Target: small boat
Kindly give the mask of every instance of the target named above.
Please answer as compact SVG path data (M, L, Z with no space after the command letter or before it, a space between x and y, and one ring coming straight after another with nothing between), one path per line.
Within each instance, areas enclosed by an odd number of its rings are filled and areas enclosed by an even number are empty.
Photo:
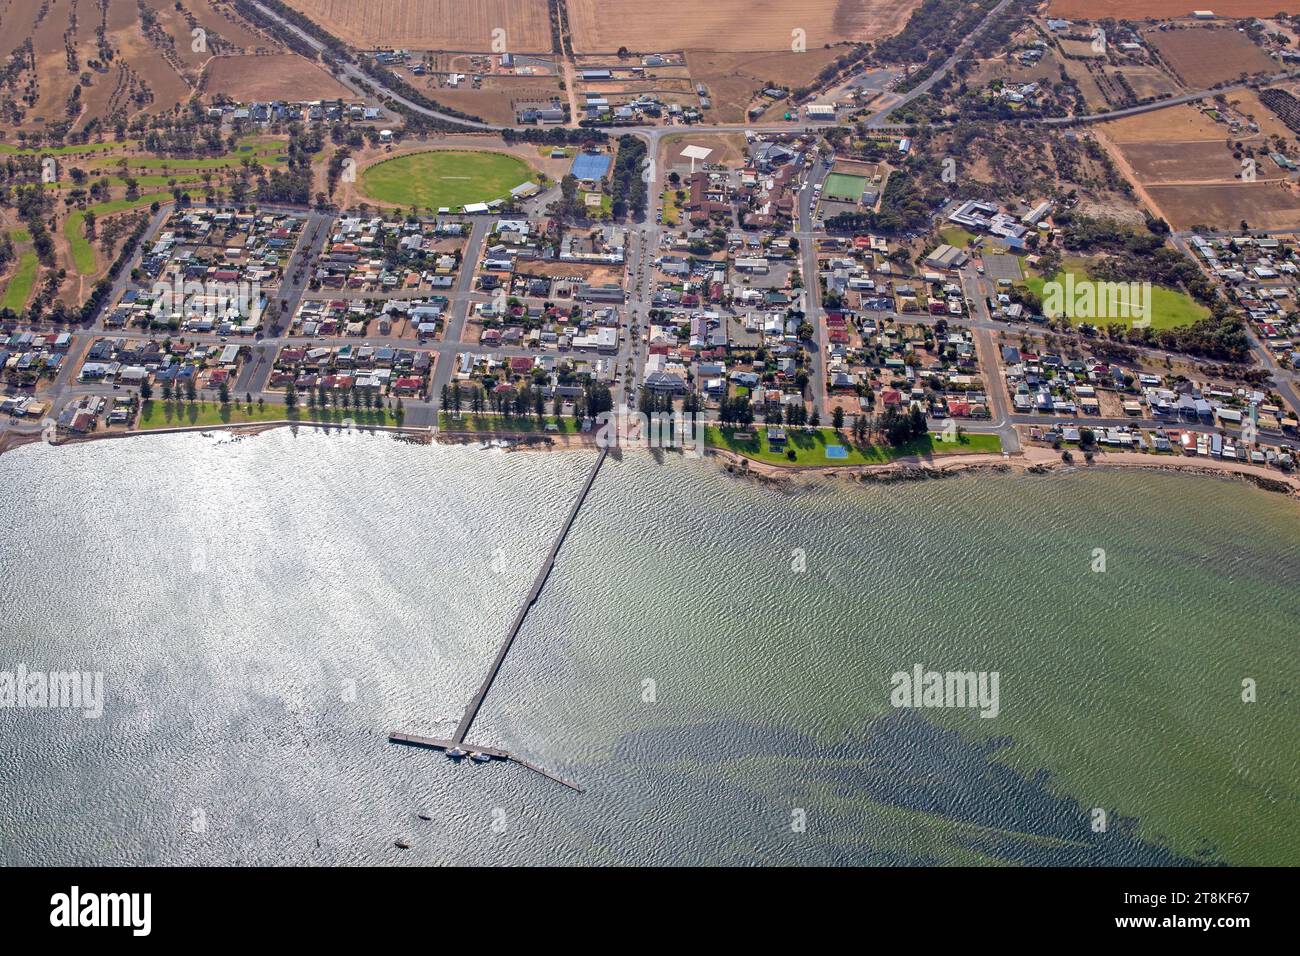
M452 747L446 751L448 757L454 760L458 760L466 757L468 752L458 747Z
M394 844L396 848L404 850L409 849L409 843L403 838L398 838Z
M429 811L423 810L417 813L418 818L423 821L431 821L431 816Z
M470 759L475 762L487 762L493 759L491 755L480 752L470 752Z

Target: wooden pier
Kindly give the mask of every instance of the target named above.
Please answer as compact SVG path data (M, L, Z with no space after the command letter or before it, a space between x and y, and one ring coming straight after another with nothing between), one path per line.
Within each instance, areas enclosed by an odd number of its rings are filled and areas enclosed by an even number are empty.
M450 739L433 738L399 732L391 733L389 739L393 743L437 749L453 754L459 751L484 754L495 759L510 760L578 792L583 792L582 788L547 771L522 758L498 749L465 743L465 739L523 624L529 611L537 600L554 566L557 556L590 492L601 467L609 453L608 447L601 449L582 487L552 545L485 676L470 702Z

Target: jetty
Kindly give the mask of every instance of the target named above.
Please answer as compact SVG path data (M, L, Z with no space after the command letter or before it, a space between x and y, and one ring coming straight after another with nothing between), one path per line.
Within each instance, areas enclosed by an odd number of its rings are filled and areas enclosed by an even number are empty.
M512 761L578 792L584 792L580 786L555 775L519 756L500 749L466 742L470 730L532 606L536 603L555 564L557 556L589 495L600 469L609 453L609 447L601 449L553 542L550 549L485 675L466 708L451 738L433 738L402 732L391 732L388 739L393 743L441 750L456 758L480 754L491 759Z

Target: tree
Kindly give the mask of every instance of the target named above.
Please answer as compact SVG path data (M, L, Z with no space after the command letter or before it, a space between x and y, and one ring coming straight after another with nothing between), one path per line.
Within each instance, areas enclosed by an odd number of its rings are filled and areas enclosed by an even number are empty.
M152 386L148 380L144 380L141 384L140 389L140 396L142 401L148 401L152 398L153 392Z
M833 411L832 420L832 426L837 432L843 429L845 420L845 416L843 408L837 405Z
M289 382L284 397L285 408L291 412L296 408L297 402L297 391L293 382Z

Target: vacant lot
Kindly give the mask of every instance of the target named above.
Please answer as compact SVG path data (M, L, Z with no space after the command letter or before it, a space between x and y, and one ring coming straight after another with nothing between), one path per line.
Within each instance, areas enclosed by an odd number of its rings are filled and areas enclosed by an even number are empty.
M533 53L550 51L552 47L547 0L475 0L471 3L446 0L285 0L289 5L307 15L326 30L348 43L364 49L387 48L481 52L493 51L494 30L505 30L505 49L510 52Z
M1276 230L1300 227L1300 194L1279 182L1238 183L1198 186L1150 186L1146 190L1172 228L1183 230L1202 223L1213 228L1236 229L1243 220L1252 228Z
M331 99L350 96L349 91L326 70L297 54L275 54L266 56L240 55L213 57L207 68L207 82L205 91L208 95L223 94L238 102L282 99L291 96L296 99Z
M1189 16L1194 9L1211 9L1222 18L1251 17L1270 17L1279 12L1300 13L1300 0L1222 0L1197 4L1192 0L1051 0L1049 11L1054 16L1072 19L1170 19Z
M803 30L808 52L829 43L882 38L898 32L921 0L803 0L796 4L783 0L715 0L707 5L694 0L661 0L652 4L639 0L567 0L574 48L580 52L613 52L623 45L634 51L682 50L687 49L723 51L791 51L794 30Z
M700 169L700 162L733 166L742 166L746 158L746 143L743 134L694 135L689 133L664 137L661 155L665 157L667 167L678 165L690 165L690 158L681 156L683 152L689 145L711 150L710 154L696 165Z
M712 99L710 119L719 122L738 122L744 120L746 111L755 93L769 83L798 87L808 84L822 69L839 55L842 50L811 48L805 53L736 53L689 50L686 55L691 77L695 82L705 84ZM776 105L781 108L784 101L778 101Z
M430 97L442 104L493 123L512 125L516 122L515 115L516 104L550 103L553 99L563 101L565 95L557 77L524 77L490 76L484 78L481 89L474 89L465 84L461 88L439 87L434 83L425 84Z
M1174 94L1180 92L1181 88L1177 82L1156 67L1125 67L1106 71L1125 78L1132 90L1138 100Z
M534 172L523 160L503 152L439 150L412 154L382 161L364 169L361 178L361 191L372 199L400 206L433 209L462 206L468 203L486 202L507 197L511 188L534 179Z
M1253 74L1275 69L1277 64L1245 35L1229 28L1191 28L1164 32L1153 32L1147 35L1150 43L1156 48L1167 65L1191 88L1202 89L1235 79L1244 74Z

